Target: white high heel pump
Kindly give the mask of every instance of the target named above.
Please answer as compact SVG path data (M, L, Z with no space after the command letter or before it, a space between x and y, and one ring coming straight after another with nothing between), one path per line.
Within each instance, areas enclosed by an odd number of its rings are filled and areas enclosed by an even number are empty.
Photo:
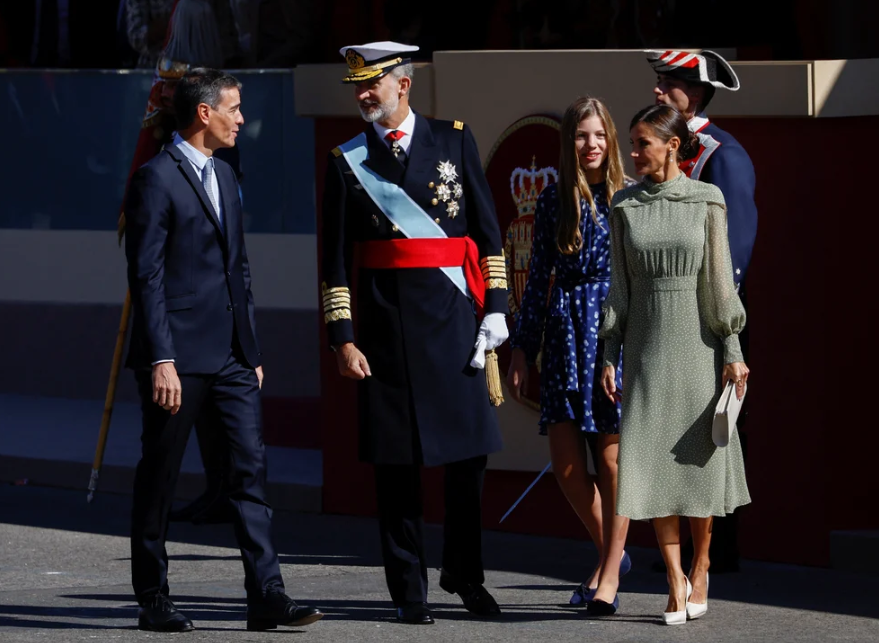
M673 612L663 612L662 618L665 625L676 625L685 624L687 620L687 610L686 608L682 610ZM686 601L688 601L692 593L692 586L688 578L686 579L687 585Z
M686 607L686 615L688 620L694 620L704 616L707 612L708 607L707 604L707 594L706 596L706 602L703 604L692 603L687 600ZM706 595L709 582L708 575L706 575Z

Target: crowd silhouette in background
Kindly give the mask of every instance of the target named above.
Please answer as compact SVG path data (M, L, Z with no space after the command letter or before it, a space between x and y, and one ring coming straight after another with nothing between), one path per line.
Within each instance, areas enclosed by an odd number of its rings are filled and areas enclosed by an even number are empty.
M336 53L329 43L388 39L420 46L418 59L429 60L434 51L474 49L735 48L739 59L879 58L879 43L870 37L866 27L879 21L879 4L865 0L778 0L770 3L742 0L731 11L729 3L718 0L508 0L446 0L441 8L408 0L204 0L213 5L228 47L227 68L286 68L305 63L334 62ZM0 4L0 68L151 68L164 37L174 0L16 0ZM760 21L749 19L759 12Z

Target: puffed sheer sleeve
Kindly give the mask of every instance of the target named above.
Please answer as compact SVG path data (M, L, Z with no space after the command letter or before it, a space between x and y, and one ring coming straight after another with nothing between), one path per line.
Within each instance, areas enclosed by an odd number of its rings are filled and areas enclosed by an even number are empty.
M746 321L746 315L734 283L727 227L726 209L719 204L709 203L705 227L704 255L702 267L699 276L699 299L701 312L709 327L723 342L725 364L743 361L738 335L744 328Z
M623 210L614 208L611 213L609 224L611 241L611 284L608 296L603 305L604 320L599 331L599 337L605 340L604 357L604 366L612 366L616 368L619 363L621 348L624 340L629 304L630 291L624 242L625 226Z

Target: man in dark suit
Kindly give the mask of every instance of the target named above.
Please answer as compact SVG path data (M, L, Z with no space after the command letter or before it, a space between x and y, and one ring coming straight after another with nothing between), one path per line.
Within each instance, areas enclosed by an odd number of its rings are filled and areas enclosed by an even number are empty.
M727 61L715 52L704 50L699 54L677 51L646 51L648 61L658 75L654 93L656 103L673 106L687 118L689 127L699 138L700 148L696 157L682 163L680 169L690 178L713 184L722 190L727 207L728 231L734 281L747 311L745 280L756 236L758 215L755 200L756 177L752 161L743 147L732 135L711 122L705 112L717 89L736 91L740 88L739 79ZM737 511L729 516L714 518L710 547L711 573L737 572L739 568L739 555L737 543ZM747 399L738 421L743 451L746 455L746 436L742 431L747 415ZM745 361L749 363L749 324L740 336ZM685 554L692 551L692 538L685 545ZM665 572L664 565L657 568Z
M323 305L329 340L342 375L359 381L359 443L361 460L374 464L382 550L388 587L400 621L413 624L433 624L427 605L427 566L422 543L423 522L420 465L445 465L445 521L441 587L460 596L469 612L486 617L501 612L485 587L481 548L481 492L488 454L502 449L502 441L483 370L486 350L493 350L506 339L507 289L499 226L473 135L464 123L426 119L409 108L408 96L414 70L405 54L418 48L388 42L343 48L350 72L343 81L351 83L363 118L369 123L364 133L333 150L329 157L323 202ZM357 346L352 318L350 286L356 273L359 282Z
M192 622L178 611L169 598L167 555L165 545L171 503L189 433L196 418L207 410L217 419L215 429L224 433L232 461L230 498L234 509L234 527L244 563L248 630L266 630L282 625L306 625L323 617L316 608L296 605L285 593L277 555L270 536L272 511L265 498L266 458L262 437L260 391L262 371L254 324L254 308L236 177L228 165L213 158L215 149L233 146L243 120L240 109L240 82L226 73L202 68L189 71L180 81L173 97L180 132L172 144L133 174L126 202L128 278L134 313L128 367L134 369L143 408L142 456L135 475L131 536L133 586L140 608L139 629L159 631L192 631Z

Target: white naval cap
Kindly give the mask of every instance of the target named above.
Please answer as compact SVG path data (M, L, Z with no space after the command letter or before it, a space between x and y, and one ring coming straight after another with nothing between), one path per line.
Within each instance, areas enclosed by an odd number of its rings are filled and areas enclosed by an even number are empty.
M339 50L341 55L345 58L348 65L348 75L342 79L342 83L354 83L379 78L398 65L408 64L412 60L404 55L419 50L419 47L388 41L381 41L359 45L346 46Z

